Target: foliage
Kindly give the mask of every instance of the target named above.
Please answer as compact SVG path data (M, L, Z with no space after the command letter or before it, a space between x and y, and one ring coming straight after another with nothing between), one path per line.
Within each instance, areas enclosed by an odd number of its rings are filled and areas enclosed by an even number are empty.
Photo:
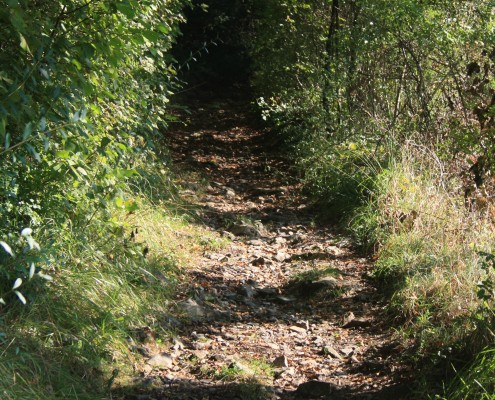
M491 336L490 312L479 312L484 299L477 298L478 289L488 293L492 273L479 268L480 250L493 253L493 183L491 179L495 159L493 135L495 127L494 54L495 45L493 1L349 0L265 1L251 0L254 18L247 44L253 60L253 83L262 115L285 141L296 158L308 189L332 216L345 214L345 222L361 245L375 252L376 262L375 276L391 290L391 311L403 317L405 334L416 339L419 356L431 356L452 346L479 351Z
M133 168L137 158L145 156L153 149L151 140L168 121L164 112L175 74L170 56L166 53L178 32L176 24L182 20L180 12L186 1L100 1L40 2L33 8L28 1L9 0L1 2L0 24L3 36L0 79L0 142L3 148L0 152L0 211L3 217L0 223L0 237L12 245L21 230L27 227L36 231L45 254L33 259L33 251L19 251L15 262L2 257L1 265L2 281L12 281L22 267L35 261L43 270L49 263L49 256L61 232L74 231L84 237L90 224L116 224L108 219L110 211L115 207L134 211L136 203L123 197L124 184L138 172Z
M435 398L454 400L476 399L485 400L493 400L495 397L495 389L493 379L493 375L495 371L495 350L488 349L481 352L477 355L476 359L472 364L460 371L456 378L445 390L445 397L441 396Z
M349 194L344 202L369 191L352 190L371 178L389 159L388 150L407 139L438 147L441 158L450 158L460 153L474 153L491 161L492 155L490 136L492 132L491 106L493 87L492 49L494 44L492 7L489 1L426 2L415 0L397 2L357 0L266 2L262 4L253 0L256 17L248 45L253 59L253 84L261 99L259 103L265 116L291 144L296 144L302 170L310 187L316 190L316 195L333 203L341 201L334 193ZM342 155L342 149L359 148L357 155ZM486 162L483 168L488 169L491 162ZM363 164L363 158L373 162Z
M173 118L166 109L173 90L178 86L175 65L170 49L179 33L178 24L184 20L182 9L191 3L187 0L82 0L54 1L0 0L0 182L0 226L0 334L3 347L1 393L6 398L104 398L111 362L118 364L133 357L126 348L135 329L154 323L149 316L152 311L162 315L173 284L176 267L180 262L171 243L165 243L137 225L143 224L163 234L166 225L182 229L163 208L163 202L174 194L167 153L160 144L160 132ZM136 242L136 228L141 232Z

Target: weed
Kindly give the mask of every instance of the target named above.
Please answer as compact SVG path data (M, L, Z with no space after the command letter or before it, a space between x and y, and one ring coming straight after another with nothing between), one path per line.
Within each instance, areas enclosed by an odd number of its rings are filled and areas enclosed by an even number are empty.
M222 246L223 242L208 231L190 223L188 214L174 210L167 205L171 198L159 194L160 188L156 186L148 190L148 185L138 181L129 185L128 197L132 197L139 207L132 211L116 208L108 218L109 224L90 223L83 227L73 226L58 238L39 238L45 243L52 242L59 257L44 260L43 270L53 276L53 280L32 293L25 308L15 304L3 310L0 328L3 347L0 386L1 397L7 399L51 399L60 398L89 399L108 398L108 392L112 387L125 385L129 376L133 375L132 367L142 357L132 351L128 343L141 340L138 334L144 327L150 327L155 337L154 342L157 346L174 329L163 316L167 315L180 271L204 250L204 246ZM163 192L169 191L170 183L155 174L152 162L145 178L157 186L161 181Z

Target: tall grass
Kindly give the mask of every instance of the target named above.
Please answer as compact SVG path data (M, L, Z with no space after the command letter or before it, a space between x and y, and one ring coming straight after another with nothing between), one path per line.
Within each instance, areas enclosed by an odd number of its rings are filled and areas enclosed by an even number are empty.
M110 389L125 382L137 372L133 369L141 363L142 357L132 349L139 340L139 333L144 327L154 332L157 348L165 344L175 328L169 324L175 286L181 272L207 244L214 243L216 239L209 231L191 223L191 218L170 195L178 190L171 186L171 177L156 169L152 160L142 160L141 177L129 182L125 196L140 206L132 212L116 207L108 219L93 218L93 222L83 227L69 225L63 234L51 240L58 256L46 261L45 272L53 276L53 281L31 289L26 307L15 302L2 310L0 325L0 339L2 344L0 374L0 398L5 399L89 399L108 398ZM40 243L46 243L49 238L39 238Z
M416 357L438 358L450 354L476 354L493 340L492 327L492 313L486 312L486 307L493 307L493 295L488 303L478 296L479 283L484 280L493 281L492 271L481 268L484 253L495 253L495 226L492 216L493 206L489 201L479 202L475 199L465 199L463 185L458 174L447 175L443 164L431 150L410 143L403 146L400 155L376 176L374 188L369 200L356 211L350 225L352 230L357 237L374 243L376 261L373 274L390 292L390 309L395 316L400 315L403 322L401 334L415 341ZM491 384L480 386L473 380L482 363L493 362L492 351L481 355L466 376L472 381L464 388L470 393L475 386L480 394L494 393ZM495 398L466 396L453 398ZM481 380L487 375L483 372L479 375ZM481 386L487 391L482 393Z

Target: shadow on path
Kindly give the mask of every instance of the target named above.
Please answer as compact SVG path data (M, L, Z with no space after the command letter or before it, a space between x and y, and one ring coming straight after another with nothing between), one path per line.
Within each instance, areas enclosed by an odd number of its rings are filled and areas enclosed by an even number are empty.
M167 134L177 169L190 171L183 195L191 203L196 205L201 213L200 221L231 241L227 247L207 250L197 265L191 265L176 297L176 339L170 346L169 362L161 368L144 368L134 383L115 392L114 398L139 399L287 399L293 398L370 399L413 399L408 386L411 370L399 362L398 356L404 349L393 340L389 323L385 317L383 299L367 278L370 266L368 261L355 253L347 240L330 227L319 224L316 215L303 196L289 159L269 146L270 133L252 124L244 103L221 98L207 102L189 102L188 126L174 128Z

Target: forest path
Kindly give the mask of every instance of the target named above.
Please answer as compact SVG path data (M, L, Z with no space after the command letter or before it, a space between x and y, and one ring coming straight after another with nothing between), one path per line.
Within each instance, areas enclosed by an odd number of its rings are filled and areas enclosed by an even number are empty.
M158 368L150 369L143 375L144 389L136 399L269 399L316 398L347 399L409 399L406 382L410 371L397 361L401 348L393 339L384 314L383 299L367 278L370 263L353 252L349 241L338 235L332 227L319 224L316 215L308 208L297 181L291 174L291 163L267 144L266 131L255 128L243 102L221 101L189 103L188 126L174 129L168 134L175 163L179 168L191 171L184 195L199 208L203 222L229 241L224 247L212 242L197 264L188 268L177 300L177 308L190 322L178 327L178 335L165 359L156 361Z

